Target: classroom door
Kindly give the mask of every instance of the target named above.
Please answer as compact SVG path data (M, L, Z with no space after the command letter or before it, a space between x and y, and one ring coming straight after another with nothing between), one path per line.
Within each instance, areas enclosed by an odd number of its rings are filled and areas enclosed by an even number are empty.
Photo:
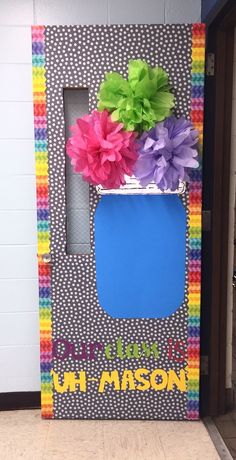
M41 339L42 415L49 418L119 419L197 419L199 414L200 267L201 223L201 169L193 171L189 185L171 194L144 192L105 193L85 183L79 175L73 173L65 153L65 145L69 126L78 116L97 107L96 95L105 72L117 70L125 76L129 59L143 59L153 66L159 65L168 72L175 99L175 115L190 117L200 133L200 145L202 140L203 81L204 61L204 25L59 26L33 26L35 134L37 169L39 240Z

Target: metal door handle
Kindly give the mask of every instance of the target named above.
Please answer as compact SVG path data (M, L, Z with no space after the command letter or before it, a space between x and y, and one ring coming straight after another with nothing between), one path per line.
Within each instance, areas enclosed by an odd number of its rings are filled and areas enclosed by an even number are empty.
M42 258L44 263L49 264L51 263L51 255L48 253L44 254L43 253Z

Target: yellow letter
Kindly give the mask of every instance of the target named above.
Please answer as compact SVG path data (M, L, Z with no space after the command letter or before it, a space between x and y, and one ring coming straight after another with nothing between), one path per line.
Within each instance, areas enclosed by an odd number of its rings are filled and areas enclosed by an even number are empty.
M141 375L147 375L151 372L150 371L144 368L140 368L136 370L135 375L135 379L142 384L136 386L136 389L142 391L146 390L150 388L150 384L149 380L147 380Z
M66 392L69 387L70 381L70 376L68 372L64 372L64 383L62 384L60 384L59 379L59 375L52 370L51 369L51 374L53 377L53 382L55 390L59 393L63 393Z
M173 390L173 385L175 384L180 391L185 392L186 390L186 386L185 373L184 369L181 369L180 372L180 376L179 378L174 370L169 370L168 377L168 381L167 390Z
M76 378L75 376L75 372L70 372L70 379L69 384L71 393L76 391L76 385L79 385L80 387L80 391L82 392L86 392L86 375L85 371L80 371L79 374L79 378Z
M122 378L121 389L122 390L126 390L128 383L128 389L131 390L135 390L135 384L133 374L134 373L130 370L124 370Z
M168 376L166 372L162 369L156 369L151 373L150 380L151 385L153 389L158 390L162 390L167 386L168 380ZM162 381L158 383L156 381L156 377L159 376L162 378Z
M98 392L104 392L105 385L106 383L111 384L113 383L114 385L114 389L116 390L120 390L120 388L119 375L117 370L111 372L107 371L103 371L101 377Z

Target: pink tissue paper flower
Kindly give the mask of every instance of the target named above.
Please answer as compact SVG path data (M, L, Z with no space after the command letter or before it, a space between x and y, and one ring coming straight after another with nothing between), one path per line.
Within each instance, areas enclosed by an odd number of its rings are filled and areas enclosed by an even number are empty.
M90 114L82 117L76 120L76 124L70 127L72 135L67 142L66 150L68 155L71 159L71 163L75 172L81 173L84 180L95 185L101 185L107 189L118 188L125 183L125 175L131 176L133 172L137 156L138 143L136 141L137 133L125 131L122 123L112 121L108 111L105 110L101 112L95 110Z

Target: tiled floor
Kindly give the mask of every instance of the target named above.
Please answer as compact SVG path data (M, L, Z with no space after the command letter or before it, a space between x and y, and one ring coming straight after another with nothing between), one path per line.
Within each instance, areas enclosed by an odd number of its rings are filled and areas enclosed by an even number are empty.
M94 460L206 460L215 460L220 459L205 427L202 422L178 422L110 421L42 421L38 410L24 411L0 412L0 460Z
M219 432L223 439L231 454L234 460L235 458L236 460L236 410L233 411L228 413L224 415L214 418L214 422Z

